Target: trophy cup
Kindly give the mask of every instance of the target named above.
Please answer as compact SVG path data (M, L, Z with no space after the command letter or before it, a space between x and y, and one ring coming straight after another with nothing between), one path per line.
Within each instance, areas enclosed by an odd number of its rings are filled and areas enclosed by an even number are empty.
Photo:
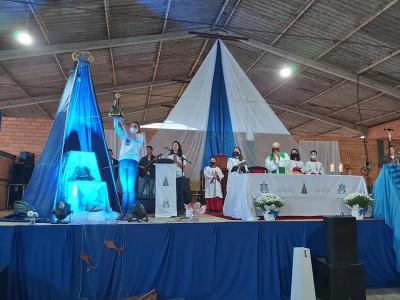
M116 92L115 97L111 110L108 115L109 117L114 118L123 118L123 111L120 102L121 94L117 93Z

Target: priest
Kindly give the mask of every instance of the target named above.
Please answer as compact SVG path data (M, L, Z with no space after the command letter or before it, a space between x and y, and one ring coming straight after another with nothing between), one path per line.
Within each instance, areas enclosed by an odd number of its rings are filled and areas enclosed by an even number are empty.
M290 161L290 159L289 155L285 152L280 150L280 143L276 142L274 142L272 146L272 154L268 155L265 161L265 166L269 173L278 174L285 174L287 166Z

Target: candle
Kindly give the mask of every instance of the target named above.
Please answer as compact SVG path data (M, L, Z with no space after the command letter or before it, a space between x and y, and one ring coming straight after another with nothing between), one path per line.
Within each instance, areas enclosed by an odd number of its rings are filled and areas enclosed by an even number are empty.
M341 162L339 165L339 173L343 173L343 165Z
M334 173L335 171L335 166L333 163L330 165L330 169L331 173Z

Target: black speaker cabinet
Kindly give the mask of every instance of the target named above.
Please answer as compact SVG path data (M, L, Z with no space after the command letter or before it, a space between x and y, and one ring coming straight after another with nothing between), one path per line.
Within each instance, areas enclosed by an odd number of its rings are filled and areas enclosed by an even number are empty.
M7 268L0 268L0 299L7 299L7 279L8 281L7 274Z
M24 163L26 165L32 167L34 167L34 153L29 152L25 151L21 151L20 154L20 161Z
M315 284L315 288L317 297L323 300L366 300L366 295L364 283L363 269L363 265L359 263L344 265L332 265L327 263L324 258L312 259L313 272Z
M347 264L354 264L358 263L357 242L357 233L356 220L354 217L346 216L330 216L328 217L324 217L324 221L326 244L326 259L327 263L332 265Z

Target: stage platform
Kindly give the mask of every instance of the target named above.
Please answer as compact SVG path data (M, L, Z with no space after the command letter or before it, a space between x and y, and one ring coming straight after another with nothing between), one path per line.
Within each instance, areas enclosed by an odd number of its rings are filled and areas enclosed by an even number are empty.
M313 256L324 256L323 222L319 220L302 220L267 222L261 221L252 222L233 221L203 215L199 223L189 223L181 218L151 219L149 223L133 223L73 225L60 225L38 224L33 226L25 224L0 223L0 269L6 267L8 276L7 295L4 299L117 299L142 294L154 288L158 291L159 299L183 298L187 300L290 299L291 273L293 247L304 246L310 248ZM396 271L392 232L382 219L357 221L359 258L365 264L365 278L367 286L371 288L400 287L400 273Z

